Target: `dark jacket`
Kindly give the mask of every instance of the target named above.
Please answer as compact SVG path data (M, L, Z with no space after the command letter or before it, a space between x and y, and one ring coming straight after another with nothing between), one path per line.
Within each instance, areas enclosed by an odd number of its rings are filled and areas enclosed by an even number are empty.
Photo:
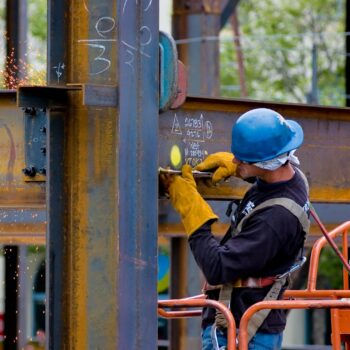
M277 204L257 211L244 222L241 232L233 237L229 232L220 242L212 235L210 222L204 225L190 236L189 243L195 259L207 280L212 285L221 284L234 281L239 278L256 277L269 277L286 272L296 259L304 243L305 235L298 219L287 209ZM253 208L268 199L280 197L286 197L295 201L307 212L309 211L307 189L301 176L297 171L292 179L287 181L269 184L259 180L249 189L234 213L235 225ZM263 300L270 287L263 288L234 288L231 299L231 309L238 327L241 318L246 309L253 304ZM285 311L279 310L272 310L260 328L259 332L274 333L283 331L286 321ZM214 322L215 311L211 309L204 309L202 326L205 327ZM218 290L208 292L209 298L218 299Z

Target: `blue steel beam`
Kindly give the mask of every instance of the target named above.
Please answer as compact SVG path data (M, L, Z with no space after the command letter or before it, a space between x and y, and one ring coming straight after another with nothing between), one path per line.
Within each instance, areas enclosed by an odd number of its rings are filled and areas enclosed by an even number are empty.
M119 113L118 151L119 155L118 166L120 170L118 182L119 192L119 249L120 259L118 285L120 335L117 349L155 349L157 345L157 317L155 310L157 295L157 267L158 185L157 171L158 167L158 77L158 1L146 0L148 1L124 1L119 8L120 25L119 30L119 98L120 104Z

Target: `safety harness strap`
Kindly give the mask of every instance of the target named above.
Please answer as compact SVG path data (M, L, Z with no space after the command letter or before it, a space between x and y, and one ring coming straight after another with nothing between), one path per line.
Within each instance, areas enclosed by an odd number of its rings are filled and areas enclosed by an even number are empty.
M308 216L301 206L291 199L282 197L270 199L262 203L257 206L241 220L232 234L240 234L244 221L253 215L257 211L270 206L279 205L290 211L299 221L303 228L304 234L308 234L310 227L310 222ZM251 319L248 326L248 340L250 341L254 336L259 328L267 317L271 310L265 309L254 314ZM263 301L277 300L279 295L289 276L290 271L277 278L276 280L265 297ZM219 301L230 308L230 303L232 291L235 286L233 283L226 283L220 288ZM226 320L220 311L217 309L215 320L215 327L227 328L227 324Z
M257 206L242 219L238 224L235 230L235 234L240 233L244 222L254 213L258 210L263 209L267 207L275 205L279 205L285 208L290 211L293 215L297 217L299 221L302 226L305 233L309 233L310 223L309 219L306 213L301 206L297 204L294 200L288 198L282 197L274 198L267 200L263 202Z
M271 309L262 309L254 314L251 318L249 322L247 332L248 330L248 342L253 338L257 331L271 311ZM265 297L263 301L266 301L277 300L280 293L282 289L286 282L289 275L285 275L284 277L277 279Z
M233 287L232 283L226 283L221 286L219 296L219 301L225 305L226 307L230 309L231 294L232 294ZM227 323L226 319L222 313L218 309L215 316L215 323L216 327L223 328L227 328Z

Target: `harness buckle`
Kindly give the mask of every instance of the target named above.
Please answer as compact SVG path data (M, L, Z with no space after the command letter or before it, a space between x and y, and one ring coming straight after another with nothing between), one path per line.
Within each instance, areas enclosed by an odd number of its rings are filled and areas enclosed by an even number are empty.
M308 259L304 256L303 256L291 266L290 269L285 272L285 273L277 275L276 278L276 279L280 279L284 278L288 276L292 273L296 271L302 267L306 261Z

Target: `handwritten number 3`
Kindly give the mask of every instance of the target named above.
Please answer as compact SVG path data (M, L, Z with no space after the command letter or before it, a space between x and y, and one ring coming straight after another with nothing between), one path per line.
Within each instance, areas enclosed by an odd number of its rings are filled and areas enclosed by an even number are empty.
M96 72L90 73L92 75L96 75L100 74L109 69L111 65L111 61L108 59L104 57L102 57L104 54L106 50L105 46L97 44L88 43L87 45L89 46L100 50L100 54L95 58L94 57L94 61L103 62L103 64L106 66L100 70Z

